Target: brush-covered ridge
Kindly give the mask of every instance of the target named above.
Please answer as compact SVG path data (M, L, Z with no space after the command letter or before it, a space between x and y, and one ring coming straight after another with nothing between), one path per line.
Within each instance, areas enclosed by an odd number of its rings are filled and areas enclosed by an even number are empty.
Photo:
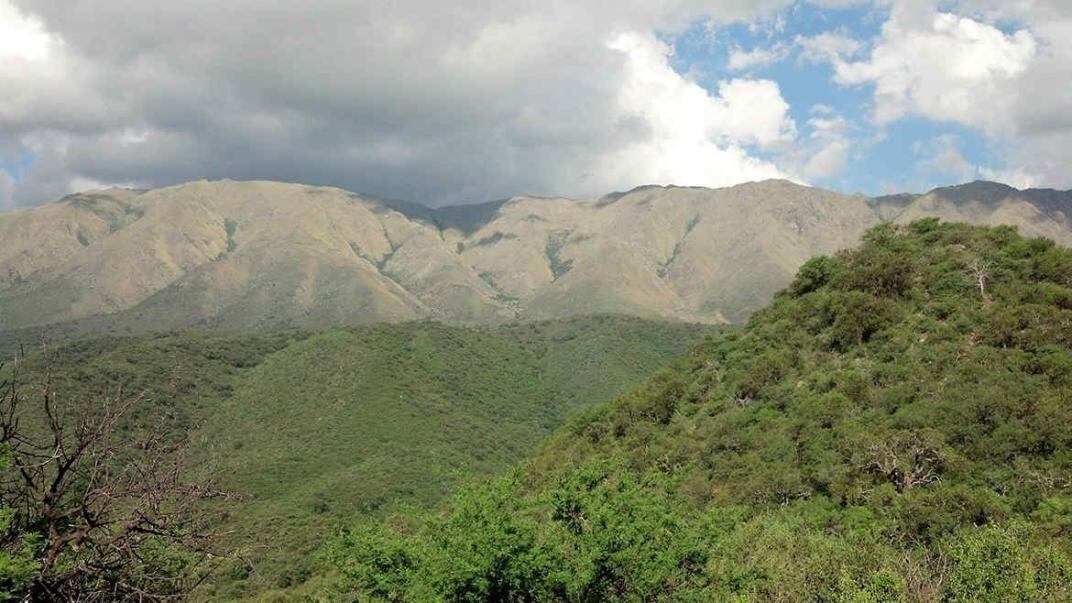
M905 226L881 226L868 231L859 250L811 259L770 306L756 313L743 331L711 338L640 388L570 424L544 444L539 455L512 475L464 491L437 513L405 515L357 525L331 547L329 557L342 578L338 596L394 600L689 601L1063 601L1072 596L1072 351L1072 252L1045 239L1027 239L1008 227L986 228L924 220Z

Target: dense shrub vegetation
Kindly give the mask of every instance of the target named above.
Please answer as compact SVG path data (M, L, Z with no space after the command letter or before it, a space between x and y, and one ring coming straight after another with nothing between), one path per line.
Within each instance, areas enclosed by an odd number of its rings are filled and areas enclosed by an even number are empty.
M1072 599L1072 252L1040 239L1025 239L1009 228L980 228L924 220L904 227L880 226L868 232L860 250L808 261L793 284L741 331L711 338L643 387L574 421L544 444L537 458L509 476L465 489L438 512L402 514L353 526L330 546L325 557L344 579L334 596L393 600L732 601L1055 601Z
M679 355L711 328L611 316L592 316L573 319L465 329L427 322L274 334L183 333L163 336L115 337L78 341L30 356L20 364L25 396L37 400L47 372L60 402L77 409L123 391L139 398L117 427L130 440L138 440L147 429L163 426L171 439L189 441L194 477L210 478L233 497L216 499L203 508L207 516L225 518L211 527L222 534L219 549L230 553L197 596L225 599L296 585L317 574L316 552L341 523L349 523L356 514L377 515L401 505L431 506L468 479L500 472L533 453L539 442L572 412L623 393ZM4 547L15 570L22 551L12 539Z
M181 443L171 434L155 430L132 430L126 411L136 405L137 399L104 397L72 407L59 403L47 378L32 400L25 397L18 368L0 371L0 601L132 601L177 599L211 571L203 565L212 555L212 535L200 529L208 518L197 506L207 499L219 495L208 482L186 481Z

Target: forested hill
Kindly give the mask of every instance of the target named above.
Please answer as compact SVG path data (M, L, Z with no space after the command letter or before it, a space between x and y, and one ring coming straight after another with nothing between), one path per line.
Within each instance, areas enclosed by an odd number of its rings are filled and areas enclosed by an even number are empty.
M860 250L807 261L789 287L741 331L712 339L632 393L577 420L547 441L538 457L511 476L463 491L439 512L357 525L331 547L329 559L345 580L340 590L350 596L406 600L717 601L1054 601L1072 598L1072 252L1043 239L1026 239L1008 227L986 228L924 220L905 226L879 226L869 231Z
M340 524L359 514L377 514L400 505L431 505L466 480L496 473L533 454L540 441L575 411L622 394L687 350L688 343L701 339L711 327L610 316L587 317L472 329L422 322L301 332L228 334L199 332L83 340L29 356L20 366L24 395L35 400L47 375L61 407L79 410L121 390L137 401L127 417L133 427L164 425L171 438L189 441L190 464L232 497L219 500L205 516L226 516L215 529L226 536L220 546L228 558L197 595L226 600L304 581L316 564L318 550ZM0 382L14 367L0 369Z

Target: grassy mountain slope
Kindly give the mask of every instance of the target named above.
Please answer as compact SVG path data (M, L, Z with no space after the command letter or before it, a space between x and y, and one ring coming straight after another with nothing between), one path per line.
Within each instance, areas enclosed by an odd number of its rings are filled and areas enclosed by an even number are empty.
M3 288L5 322L12 326L29 326L66 321L129 310L118 324L136 331L194 325L242 328L269 326L309 326L409 319L432 316L462 321L487 319L498 310L490 304L494 294L478 276L460 263L435 228L345 191L272 183L200 182L150 191L111 190L94 194L73 196L39 209L7 214L0 218L0 261L7 276ZM436 299L436 312L430 311L425 302Z
M530 455L542 438L574 411L621 393L668 362L708 329L692 325L656 323L625 317L595 316L566 320L468 329L427 322L279 334L190 333L165 336L92 339L50 350L54 378L61 400L82 401L105 389L122 386L128 394L146 392L131 426L165 420L174 434L189 434L194 462L217 474L220 487L243 497L220 503L230 518L222 528L235 533L230 541L245 562L233 562L206 596L226 597L303 580L315 563L315 552L340 521L402 504L432 504L466 478L492 474ZM22 364L24 378L39 383L44 358L36 354Z
M589 200L523 197L472 206L436 209L363 197L338 189L269 182L196 182L148 191L116 189L76 195L35 209L0 214L0 342L30 339L44 326L51 333L135 333L189 327L237 329L307 328L426 318L466 324L608 312L713 323L742 321L784 287L806 258L854 246L865 229L883 221L903 222L926 215L981 224L1013 224L1026 233L1072 244L1072 195L1055 191L1022 191L991 183L976 183L914 195L867 199L775 180L719 189L650 186Z
M755 314L744 331L710 339L644 386L570 424L545 443L536 459L513 474L456 495L442 512L361 524L339 539L329 554L348 587L334 595L408 600L1063 601L1072 597L1072 405L1072 252L1043 239L1026 239L1007 227L985 228L926 221L871 229L858 251L809 260L771 306Z

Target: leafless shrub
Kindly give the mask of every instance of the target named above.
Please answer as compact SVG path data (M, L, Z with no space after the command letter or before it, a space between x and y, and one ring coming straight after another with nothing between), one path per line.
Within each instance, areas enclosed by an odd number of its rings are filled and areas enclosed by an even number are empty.
M224 495L205 482L188 481L186 443L169 440L162 426L133 430L124 422L134 408L145 401L142 396L125 396L121 390L75 406L57 400L51 370L46 369L43 384L32 400L25 399L17 363L0 383L0 447L6 451L7 464L0 476L0 503L16 513L10 530L35 542L37 572L26 600L73 601L154 601L179 599L206 577L215 537L203 529L199 505L207 499Z

